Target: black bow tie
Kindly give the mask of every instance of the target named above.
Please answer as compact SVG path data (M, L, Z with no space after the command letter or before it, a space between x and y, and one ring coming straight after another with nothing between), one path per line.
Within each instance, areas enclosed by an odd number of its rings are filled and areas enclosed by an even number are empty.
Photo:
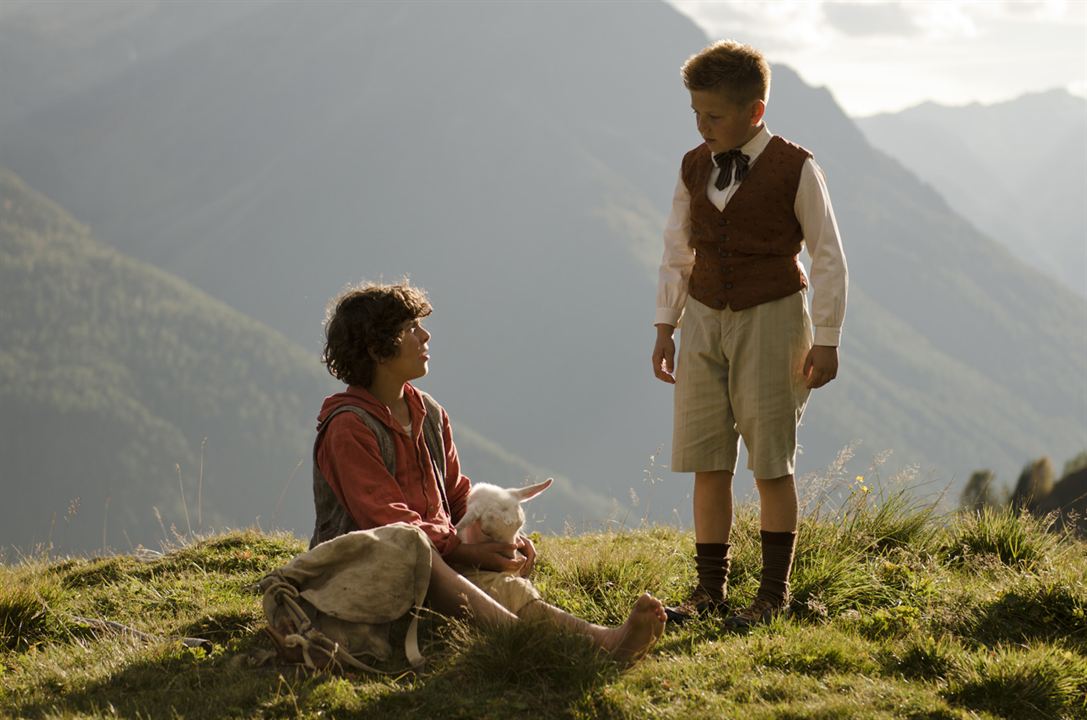
M748 173L750 157L737 149L732 150L714 155L713 160L720 169L715 185L716 189L722 190L729 186L733 179L733 168L735 164L735 183L741 183Z

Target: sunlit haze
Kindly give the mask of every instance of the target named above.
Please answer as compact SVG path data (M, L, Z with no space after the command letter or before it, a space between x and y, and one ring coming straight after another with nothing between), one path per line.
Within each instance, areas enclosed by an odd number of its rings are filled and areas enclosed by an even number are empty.
M780 0L773 2L708 2L697 0L671 0L673 5L697 22L711 38L731 38L759 46L771 61L792 66L810 83L827 86L848 114L855 117L900 110L928 100L950 105L1000 102L1029 92L1063 88L1080 95L1087 94L1087 2L1076 0L1009 1L983 0L934 0L907 2L831 2L824 0Z

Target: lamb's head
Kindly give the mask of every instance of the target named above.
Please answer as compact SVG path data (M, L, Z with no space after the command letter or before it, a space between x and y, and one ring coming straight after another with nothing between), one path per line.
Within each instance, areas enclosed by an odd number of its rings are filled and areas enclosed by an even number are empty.
M471 543L493 540L499 542L512 543L525 523L525 514L521 504L546 490L552 483L553 479L549 478L543 482L522 488L504 488L486 483L474 484L469 493L465 515L457 525L458 531L462 533L463 541Z

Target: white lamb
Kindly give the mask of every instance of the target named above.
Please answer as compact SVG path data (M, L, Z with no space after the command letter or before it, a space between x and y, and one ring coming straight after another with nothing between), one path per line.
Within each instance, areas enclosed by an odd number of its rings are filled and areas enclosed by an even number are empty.
M540 483L522 488L504 488L488 483L473 484L468 497L465 514L456 527L464 542L475 543L490 541L513 543L525 520L525 514L521 504L546 490L554 482L551 477Z

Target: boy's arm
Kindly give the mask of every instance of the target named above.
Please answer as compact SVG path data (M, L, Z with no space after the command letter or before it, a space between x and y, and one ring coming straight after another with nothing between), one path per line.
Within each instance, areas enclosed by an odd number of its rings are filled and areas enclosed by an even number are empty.
M811 260L810 282L812 289L811 317L814 328L814 345L805 362L804 371L809 389L820 387L836 378L838 367L838 348L845 314L848 285L848 272L837 225L823 173L810 157L804 164L793 210L801 225L808 254Z
M655 324L657 328L657 336L652 356L652 365L655 376L665 382L674 383L674 361L675 349L672 333L678 324L687 300L689 277L695 262L695 254L689 243L690 217L690 196L681 175L677 181L671 211L663 232L664 250L659 272Z
M810 283L812 287L811 315L814 328L814 344L837 347L840 343L841 330L845 315L848 284L848 272L837 225L823 173L810 158L803 167L794 207L795 212L803 230L805 245L811 261Z

